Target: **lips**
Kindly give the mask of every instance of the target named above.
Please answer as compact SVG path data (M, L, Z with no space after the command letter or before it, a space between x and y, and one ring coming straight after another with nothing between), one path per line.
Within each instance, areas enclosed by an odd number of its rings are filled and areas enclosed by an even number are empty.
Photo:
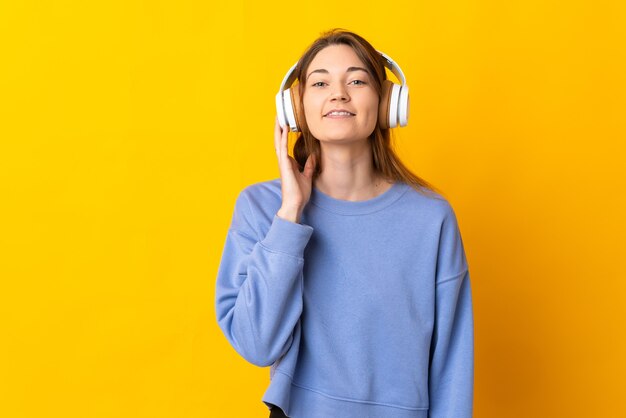
M355 114L345 109L333 109L325 114L324 115L325 117L331 115L333 112L348 113L348 115L343 114L345 115L342 116L355 116ZM341 116L341 114L337 115L336 116ZM334 116L336 115L332 115Z

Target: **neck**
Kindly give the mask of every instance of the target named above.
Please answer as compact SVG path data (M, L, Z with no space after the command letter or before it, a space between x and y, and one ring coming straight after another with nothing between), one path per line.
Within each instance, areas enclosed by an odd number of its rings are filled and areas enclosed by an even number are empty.
M336 144L324 146L322 142L321 157L323 170L315 180L313 185L320 191L336 199L355 201L367 200L378 196L390 187L390 183L383 180L382 176L375 172L373 165L372 151L368 141L364 141L362 146L357 147Z

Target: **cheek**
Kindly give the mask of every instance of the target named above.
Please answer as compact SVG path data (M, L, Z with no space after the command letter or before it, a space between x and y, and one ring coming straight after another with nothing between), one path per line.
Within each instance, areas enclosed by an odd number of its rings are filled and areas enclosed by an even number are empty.
M304 113L308 116L313 116L315 112L318 107L318 105L315 99L315 98L310 95L305 95L303 98Z
M377 94L373 95L369 95L368 97L364 98L364 102L368 103L365 108L366 108L368 118L368 122L375 124L378 118L379 100Z
M308 130L314 137L318 137L320 134L318 127L321 123L318 117L320 111L318 110L319 108L318 104L314 97L310 95L304 95L302 100L303 106L302 113Z

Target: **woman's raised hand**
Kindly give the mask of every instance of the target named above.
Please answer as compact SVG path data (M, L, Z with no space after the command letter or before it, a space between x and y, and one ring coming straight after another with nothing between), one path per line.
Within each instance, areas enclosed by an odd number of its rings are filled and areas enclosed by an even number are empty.
M281 126L276 116L274 138L281 179L282 203L281 207L277 213L279 217L298 223L303 209L308 202L311 194L312 184L312 179L315 166L315 159L313 154L310 154L306 161L303 172L299 172L298 163L288 154L288 134L289 130L288 126Z

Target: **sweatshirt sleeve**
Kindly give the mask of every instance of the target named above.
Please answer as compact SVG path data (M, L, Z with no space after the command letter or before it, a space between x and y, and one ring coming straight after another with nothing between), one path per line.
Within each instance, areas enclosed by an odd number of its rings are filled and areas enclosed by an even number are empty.
M303 288L302 275L304 250L313 232L312 226L295 223L274 215L271 225L265 236L258 236L258 228L245 190L239 194L219 265L216 286L216 313L219 326L233 348L249 362L262 367L271 365L290 348L293 338L293 332L303 310Z
M443 222L440 237L440 243L437 264L437 276L435 292L435 314L434 329L431 344L429 379L429 418L471 418L473 414L474 343L472 298L469 272L462 241L456 218L453 209L448 205L449 210Z

